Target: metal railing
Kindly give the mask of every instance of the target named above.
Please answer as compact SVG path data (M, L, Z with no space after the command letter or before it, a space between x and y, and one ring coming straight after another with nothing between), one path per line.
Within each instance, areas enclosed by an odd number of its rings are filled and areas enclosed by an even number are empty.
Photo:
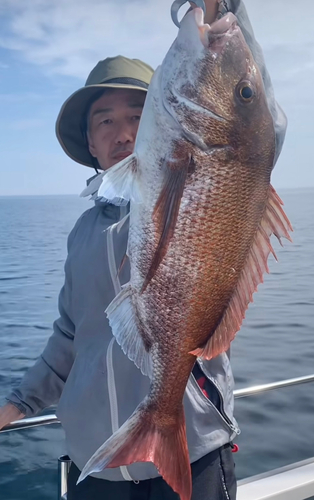
M314 382L314 374L310 375L297 378L289 379L272 383L264 384L236 390L234 392L235 399L254 396L273 390L307 383ZM1 430L0 429L0 434L6 432L19 430L51 424L61 424L55 414L49 414L49 415L24 419L12 422Z
M0 434L5 432L9 432L19 430L36 427L45 425L54 424L61 424L57 417L53 414L48 414L50 415L21 419L23 420L14 421L6 426L0 430Z
M237 390L234 391L234 395L235 399L256 395L273 390L307 383L314 382L314 374L310 375L291 379L287 379L282 381L254 386Z
M258 385L246 388L240 389L234 391L234 397L236 399L258 395L274 390L291 386L314 382L314 374L306 376L290 379L272 383ZM61 424L55 414L49 414L49 415L24 419L12 422L1 430L0 433L8 432L30 428L46 425L57 424ZM67 454L58 459L58 500L67 500L67 479L71 461ZM276 496L268 498L277 498Z

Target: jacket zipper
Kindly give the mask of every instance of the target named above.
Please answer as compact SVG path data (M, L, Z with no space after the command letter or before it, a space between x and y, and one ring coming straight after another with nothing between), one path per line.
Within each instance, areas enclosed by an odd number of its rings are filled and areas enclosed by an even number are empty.
M113 235L113 230L116 229L118 233L123 225L126 221L128 215L127 212L127 207L123 206L124 207L120 207L120 218L119 222L112 225L106 230L107 238L107 248L108 262L110 274L116 296L121 290L121 285L118 276L114 252Z
M231 420L227 415L224 410L223 398L221 389L219 385L216 380L211 377L208 373L202 361L198 359L197 362L199 365L202 371L206 376L207 378L215 387L219 396L220 406L219 411L216 407L209 399L209 401L212 406L218 413L223 419L230 429L238 435L240 434L240 429L235 426Z

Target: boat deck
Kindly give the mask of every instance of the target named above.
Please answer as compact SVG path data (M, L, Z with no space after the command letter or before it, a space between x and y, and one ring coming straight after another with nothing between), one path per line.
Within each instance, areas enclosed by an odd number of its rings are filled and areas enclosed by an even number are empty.
M263 474L246 479L238 482L238 489L237 500L295 500L314 499L314 456L313 458L300 462Z

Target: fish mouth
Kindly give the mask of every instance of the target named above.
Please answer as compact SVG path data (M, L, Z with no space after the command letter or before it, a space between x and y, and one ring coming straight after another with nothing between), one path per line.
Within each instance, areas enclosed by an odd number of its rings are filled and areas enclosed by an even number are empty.
M204 11L200 8L196 8L190 13L193 14L200 35L200 39L205 48L215 52L220 52L226 44L227 40L226 36L229 38L234 32L239 30L236 16L230 12L226 15L219 19L215 21L210 25L208 24L204 24Z

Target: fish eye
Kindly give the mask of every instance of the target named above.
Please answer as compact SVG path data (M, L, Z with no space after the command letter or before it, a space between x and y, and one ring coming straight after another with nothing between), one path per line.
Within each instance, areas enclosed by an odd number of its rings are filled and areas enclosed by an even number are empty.
M253 92L251 88L248 86L246 86L242 88L240 92L242 97L245 99L249 99L253 96Z
M245 82L241 82L238 86L238 94L242 101L245 102L250 102L253 100L254 96L254 90L252 87L251 83L248 81L243 81Z

